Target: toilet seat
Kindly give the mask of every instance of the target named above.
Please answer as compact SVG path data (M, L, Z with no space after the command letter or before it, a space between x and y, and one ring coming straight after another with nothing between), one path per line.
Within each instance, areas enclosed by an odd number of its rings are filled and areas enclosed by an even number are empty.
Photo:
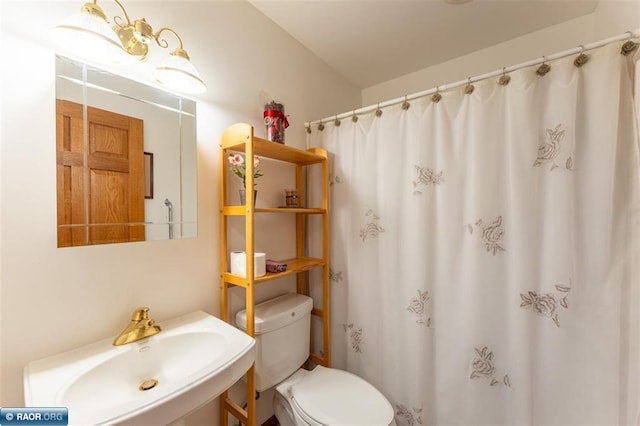
M365 380L351 373L341 370L316 366L314 370L301 379L292 384L290 391L292 408L308 423L315 426L330 425L353 426L387 425L392 424L394 416L393 408L383 394Z

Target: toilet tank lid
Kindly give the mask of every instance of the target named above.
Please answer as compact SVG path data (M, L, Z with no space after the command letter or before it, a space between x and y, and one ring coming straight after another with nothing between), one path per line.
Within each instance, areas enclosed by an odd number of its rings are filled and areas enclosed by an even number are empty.
M260 303L255 306L255 335L275 330L290 324L300 319L311 311L313 306L313 302L311 298L307 296L295 293L291 293ZM236 325L246 331L246 310L241 310L236 315Z

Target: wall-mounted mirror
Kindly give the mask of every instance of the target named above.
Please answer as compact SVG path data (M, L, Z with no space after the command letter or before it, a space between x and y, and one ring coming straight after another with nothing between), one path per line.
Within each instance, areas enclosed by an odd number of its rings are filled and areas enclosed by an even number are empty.
M196 106L195 102L64 57L56 56L56 136L58 247L195 237L197 232L197 193Z

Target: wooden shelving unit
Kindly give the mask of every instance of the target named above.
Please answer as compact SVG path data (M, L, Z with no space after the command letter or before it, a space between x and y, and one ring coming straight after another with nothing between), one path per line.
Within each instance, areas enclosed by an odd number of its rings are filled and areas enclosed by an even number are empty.
M323 326L323 348L321 354L311 353L310 359L313 363L330 367L329 302L329 265L328 180L328 156L326 150L318 148L302 150L263 139L255 136L253 127L247 124L240 123L227 128L220 139L220 259L221 277L220 282L221 318L227 322L232 322L229 317L228 289L232 286L239 286L245 289L246 316L247 320L246 333L255 337L254 289L256 285L287 276L295 275L297 292L305 294L308 290L307 271L318 268L322 268L322 309L313 308L312 315L321 318ZM308 166L317 166L322 168L322 201L320 207L278 208L254 208L254 191L247 191L245 206L230 205L227 199L227 183L228 179L227 158L230 151L244 153L246 159L251 159L254 155L294 164L296 168L295 184L300 200L305 200L306 185L304 169ZM254 243L255 233L254 218L256 214L296 214L295 235L291 235L296 240L296 258L286 260L287 270L280 273L268 273L263 277L254 278L254 266L253 261L246 262L246 273L244 277L229 273L228 218L234 216L245 216L245 250L247 259L253 260L255 250ZM247 373L246 410L229 398L228 391L221 394L220 425L227 426L229 413L245 424L251 426L256 425L255 406L255 389L254 364ZM307 228L306 219L308 215L319 215L322 219L322 257L317 258L308 257L306 252ZM253 160L246 162L246 188L254 188L254 179Z

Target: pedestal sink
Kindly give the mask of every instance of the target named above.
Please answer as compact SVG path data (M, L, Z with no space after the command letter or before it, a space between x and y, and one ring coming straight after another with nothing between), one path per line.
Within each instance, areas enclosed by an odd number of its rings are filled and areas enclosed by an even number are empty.
M218 396L244 375L254 361L254 340L243 332L211 315L199 311L160 323L163 331L147 339L121 346L112 346L113 337L71 351L29 363L24 370L25 406L44 407L69 407L69 425L163 425L179 419L193 410Z

